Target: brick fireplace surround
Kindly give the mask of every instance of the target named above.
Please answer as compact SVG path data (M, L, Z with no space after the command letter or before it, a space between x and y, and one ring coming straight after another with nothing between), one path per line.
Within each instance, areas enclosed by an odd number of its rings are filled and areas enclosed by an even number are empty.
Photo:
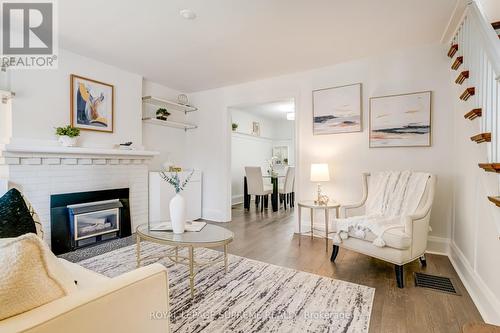
M101 190L117 188L130 188L130 207L132 230L138 225L147 222L148 216L148 169L147 162L157 154L157 152L133 150L129 151L113 149L101 149L51 146L47 147L33 147L10 145L0 145L0 179L7 179L9 187L16 187L27 197L41 218L46 240L50 246L50 195L57 194Z

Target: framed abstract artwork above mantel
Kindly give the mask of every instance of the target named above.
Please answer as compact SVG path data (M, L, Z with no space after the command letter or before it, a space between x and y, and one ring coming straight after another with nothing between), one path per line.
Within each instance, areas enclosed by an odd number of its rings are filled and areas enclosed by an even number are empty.
M431 117L431 91L419 92L370 98L370 127L369 146L373 148L388 147L430 147L432 138Z
M98 131L112 133L114 129L114 86L109 84L87 78L72 74L70 77L70 83L71 123L72 127L78 128L84 130Z
M315 90L313 92L313 134L317 135L356 132L362 131L362 83Z

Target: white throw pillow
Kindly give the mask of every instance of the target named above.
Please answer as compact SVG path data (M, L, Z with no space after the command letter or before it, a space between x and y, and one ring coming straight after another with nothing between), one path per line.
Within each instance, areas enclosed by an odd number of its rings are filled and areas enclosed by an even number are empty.
M62 297L76 290L74 281L69 273L47 246L39 237L31 233L15 238L0 239L0 320L25 312Z

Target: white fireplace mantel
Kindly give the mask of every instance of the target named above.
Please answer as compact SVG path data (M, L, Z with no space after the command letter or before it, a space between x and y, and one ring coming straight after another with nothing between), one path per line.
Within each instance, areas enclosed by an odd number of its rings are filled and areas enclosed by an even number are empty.
M0 146L0 165L39 164L113 164L142 163L146 160L151 159L160 153L155 151L137 150L126 150L103 148L75 147L49 146L22 145L16 144L4 144Z

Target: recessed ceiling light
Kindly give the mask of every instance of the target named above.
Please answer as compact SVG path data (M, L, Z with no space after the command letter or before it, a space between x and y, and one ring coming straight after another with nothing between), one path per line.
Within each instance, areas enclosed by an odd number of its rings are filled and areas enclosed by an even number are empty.
M192 20L196 18L196 14L193 10L189 9L183 9L179 12L182 17L189 20Z

